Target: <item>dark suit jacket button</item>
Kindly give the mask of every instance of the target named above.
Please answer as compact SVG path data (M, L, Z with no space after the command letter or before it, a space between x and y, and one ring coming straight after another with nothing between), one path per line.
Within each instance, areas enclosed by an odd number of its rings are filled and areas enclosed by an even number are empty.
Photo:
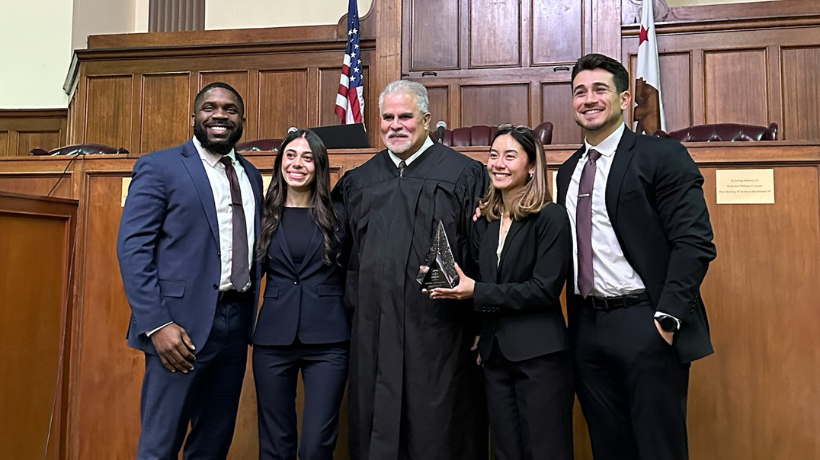
M294 285L298 285L298 281L294 281L293 283Z
M216 290L218 289L218 285L217 284L213 284L213 289Z

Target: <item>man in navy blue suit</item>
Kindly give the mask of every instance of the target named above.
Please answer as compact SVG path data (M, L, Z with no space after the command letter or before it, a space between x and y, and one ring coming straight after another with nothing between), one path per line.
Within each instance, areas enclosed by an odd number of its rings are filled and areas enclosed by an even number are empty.
M192 122L195 138L182 145L145 155L136 162L119 229L117 248L123 283L132 314L128 332L128 345L145 353L145 371L141 399L141 431L137 459L176 459L185 439L184 458L226 459L233 435L246 362L249 335L255 314L259 290L260 266L251 259L255 237L259 232L262 179L256 168L233 150L243 131L244 105L241 96L229 85L217 82L205 86L195 98Z

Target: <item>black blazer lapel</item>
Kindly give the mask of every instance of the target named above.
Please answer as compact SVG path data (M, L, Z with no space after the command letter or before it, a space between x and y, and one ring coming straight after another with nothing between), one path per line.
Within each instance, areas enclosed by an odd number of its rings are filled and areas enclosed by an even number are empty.
M304 259L301 264L298 268L298 272L301 274L308 267L313 265L309 263L321 246L323 249L323 235L318 226L319 225L313 225L313 233L309 247ZM322 260L322 264L324 263Z
M278 244L282 252L285 256L286 261L290 270L295 273L297 272L292 256L289 250L289 246L287 241L284 235L284 231L281 225L281 220L278 227L274 233L274 237L271 244L275 243Z
M213 194L209 180L201 159L192 141L189 141L183 145L182 156L183 154L183 164L191 177L199 196L211 230L217 246L219 246L219 238L217 217Z
M490 279L485 281L489 283L497 283L498 269L499 265L496 259L496 251L493 249L486 249L483 259L480 257L480 262L483 266L480 273L486 273L490 275ZM496 220L489 223L483 238L489 243L488 248L497 248L499 237L500 220Z
M498 267L499 275L504 267L504 262L506 261L507 255L514 240L517 234L521 229L523 227L524 221L512 220L508 233L505 239Z
M616 228L617 218L617 202L624 179L626 173L633 156L634 152L633 148L636 140L636 135L627 128L625 128L621 139L614 155L612 163L607 179L605 198L607 211L611 222L614 228Z

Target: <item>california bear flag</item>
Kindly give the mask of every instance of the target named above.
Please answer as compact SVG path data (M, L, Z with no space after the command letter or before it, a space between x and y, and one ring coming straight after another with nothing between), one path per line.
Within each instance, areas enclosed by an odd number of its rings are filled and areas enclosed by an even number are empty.
M659 63L657 41L654 23L653 0L643 0L642 14L637 63L637 71L634 97L636 105L633 113L636 133L654 134L659 129L666 130L661 93Z

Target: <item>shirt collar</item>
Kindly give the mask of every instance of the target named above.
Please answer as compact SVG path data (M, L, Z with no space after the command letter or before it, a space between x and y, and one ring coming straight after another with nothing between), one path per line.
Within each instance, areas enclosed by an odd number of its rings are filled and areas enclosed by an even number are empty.
M412 155L405 160L404 160L406 165L409 165L415 160L430 147L434 145L434 143L428 134L425 141L421 147ZM391 159L397 168L402 160L391 151L387 150Z
M596 146L589 144L586 138L584 139L585 149L584 156L592 147L602 155L608 157L612 156L616 151L622 137L626 125L622 122L621 125L610 135Z
M212 167L215 167L216 163L218 163L220 159L223 155L217 154L210 151L204 148L196 137L193 137L193 143L198 153L202 160L203 160ZM226 156L231 157L232 163L236 163L236 154L233 148Z

